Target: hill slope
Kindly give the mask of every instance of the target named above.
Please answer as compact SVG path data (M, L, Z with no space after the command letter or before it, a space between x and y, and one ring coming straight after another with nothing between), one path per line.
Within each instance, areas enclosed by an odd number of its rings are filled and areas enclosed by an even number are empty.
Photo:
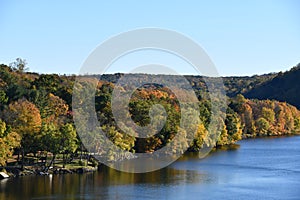
M243 94L246 98L267 99L274 99L280 101L284 101L296 106L299 110L300 106L300 64L299 64L295 67L294 67L290 70L284 73L278 73L277 76L270 80L265 82L262 84L256 87Z

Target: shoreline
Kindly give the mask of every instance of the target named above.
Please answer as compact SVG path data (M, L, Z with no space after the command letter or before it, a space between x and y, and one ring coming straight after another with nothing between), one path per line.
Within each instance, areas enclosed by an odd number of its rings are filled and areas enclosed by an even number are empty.
M2 172L9 176L5 178L13 178L28 176L47 176L53 174L80 174L94 172L98 170L98 166L96 167L82 167L78 166L70 168L71 167L66 168L60 167L54 166L56 167L52 167L46 172L40 169L40 166L24 166L24 167L23 171L20 166L6 166L8 167L4 167L0 168L0 172ZM0 177L0 179L6 179L1 177Z
M41 166L37 165L32 165L24 166L24 170L22 170L20 166L12 166L0 167L0 172L2 172L2 174L0 174L0 180L12 178L15 178L27 176L47 176L55 174L77 174L92 173L100 170L101 165L103 164L99 163L100 164L94 167L90 166L68 166L64 168L58 166L50 167L48 171L46 172L45 173ZM260 136L243 138L241 141L245 140L266 139L270 139L300 136L299 132L298 134L273 135L275 136ZM229 144L221 146L217 146L212 149L210 153L217 151L226 151L235 150L239 148L240 144L235 143L233 144ZM188 153L198 153L196 152L188 151L183 154ZM9 177L5 177L6 174Z

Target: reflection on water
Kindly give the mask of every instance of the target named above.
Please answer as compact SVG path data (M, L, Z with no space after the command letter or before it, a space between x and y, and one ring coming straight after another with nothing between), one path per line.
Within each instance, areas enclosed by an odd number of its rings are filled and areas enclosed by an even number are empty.
M43 176L31 176L12 179L0 180L0 200L27 199L222 199L243 199L247 200L258 199L299 199L300 177L300 137L288 137L286 138L260 139L242 141L237 145L213 151L209 156L204 159L199 159L199 155L194 153L188 153L170 166L154 172L141 174L125 173L103 166L100 171L96 173Z
M100 172L83 174L83 175L73 174L42 176L30 176L12 179L1 180L0 190L1 192L0 199L21 199L19 198L28 199L33 197L36 199L48 198L53 197L58 198L67 197L73 199L80 199L81 195L85 196L83 199L87 199L86 195L91 195L96 196L109 198L109 195L115 195L111 190L120 186L144 185L148 187L149 186L160 185L164 186L179 185L183 183L198 183L205 179L205 175L196 171L188 170L179 170L168 167L154 172L137 174L120 172L108 167L103 166ZM82 193L79 196L78 193Z

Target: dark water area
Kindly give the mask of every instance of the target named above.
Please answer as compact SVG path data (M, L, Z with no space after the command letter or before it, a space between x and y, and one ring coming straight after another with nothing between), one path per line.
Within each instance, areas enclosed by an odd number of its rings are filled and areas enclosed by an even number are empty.
M31 176L0 180L0 199L6 200L23 199L120 199L234 199L252 200L259 199L281 200L283 199L296 200L300 200L300 136L292 137L268 138L251 139L240 141L236 147L225 150L218 150L213 152L204 159L199 159L196 154L187 154L171 165L163 169L151 173L139 174L122 173L106 167L103 167L101 171L95 173L40 176Z

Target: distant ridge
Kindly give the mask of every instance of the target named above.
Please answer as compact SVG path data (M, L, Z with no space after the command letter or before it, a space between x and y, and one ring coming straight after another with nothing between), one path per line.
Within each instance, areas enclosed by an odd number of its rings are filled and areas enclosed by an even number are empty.
M300 107L300 62L298 65L294 67L290 70L285 72L284 73L280 72L273 78L263 83L244 93L243 94L246 98L265 99L273 99L286 102L295 106L299 109Z

